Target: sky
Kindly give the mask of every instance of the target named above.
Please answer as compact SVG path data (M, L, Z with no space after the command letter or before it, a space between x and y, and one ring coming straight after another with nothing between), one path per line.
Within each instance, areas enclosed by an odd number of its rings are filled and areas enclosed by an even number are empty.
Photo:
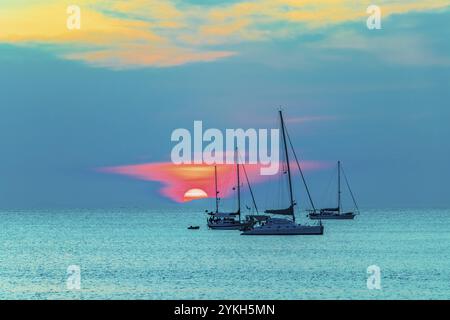
M322 165L307 168L306 175L316 202L329 206L327 194L336 160L341 160L361 207L373 208L402 207L450 207L450 193L448 188L450 155L450 7L448 1L338 1L334 0L190 1L102 1L2 0L0 4L0 208L157 207L209 206L210 199L181 203L166 193L167 176L144 178L109 170L144 165L168 164L173 143L170 139L173 130L179 128L192 129L194 120L202 120L206 128L273 128L277 126L277 109L282 106L296 151L309 163ZM382 8L381 29L368 30L366 9L372 3ZM67 7L74 4L80 7L81 29L67 29ZM255 188L256 199L264 199L275 181L257 181ZM297 202L305 203L305 195L298 185Z

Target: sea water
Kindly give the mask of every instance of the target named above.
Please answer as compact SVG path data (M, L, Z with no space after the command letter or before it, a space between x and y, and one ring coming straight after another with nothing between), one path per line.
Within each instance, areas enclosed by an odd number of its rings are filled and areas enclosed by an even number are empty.
M241 236L239 231L207 230L205 214L194 210L103 209L99 210L0 210L0 299L450 299L450 210L365 210L352 221L324 221L325 232L324 236ZM370 290L367 286L367 268L373 265L380 267L381 290ZM80 267L80 290L68 286L68 266ZM201 225L201 230L187 230L189 225ZM307 221L303 213L299 220Z

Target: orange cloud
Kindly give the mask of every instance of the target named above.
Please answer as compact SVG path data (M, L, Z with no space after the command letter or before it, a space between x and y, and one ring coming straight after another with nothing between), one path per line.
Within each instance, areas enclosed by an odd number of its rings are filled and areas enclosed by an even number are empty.
M234 52L226 51L198 51L182 48L145 45L130 45L115 49L108 49L95 51L72 53L74 54L66 54L64 57L71 60L79 60L95 66L106 67L113 69L118 69L139 67L152 65L153 66L165 67L179 65L194 62L203 62L212 61L234 55Z
M151 163L102 168L101 172L125 175L137 179L149 181L156 181L162 183L161 194L175 201L180 202L195 200L185 196L188 191L194 189L200 189L207 193L207 197L214 198L215 191L214 180L214 166L203 164L186 164L178 165L168 162ZM224 198L231 195L236 184L236 166L229 164L217 164L218 184L218 188L220 191L220 197ZM260 175L261 164L246 164L245 168L251 184L264 182L277 176L264 176ZM316 162L309 162L307 161L302 163L302 169L307 170L312 170L322 168L324 164ZM243 173L241 178L244 179Z

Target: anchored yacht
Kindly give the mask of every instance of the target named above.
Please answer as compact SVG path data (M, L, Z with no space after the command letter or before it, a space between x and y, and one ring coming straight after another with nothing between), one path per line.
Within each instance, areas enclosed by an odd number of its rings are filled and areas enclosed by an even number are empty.
M296 204L294 200L293 193L291 173L287 143L286 138L287 132L283 118L282 112L280 109L279 113L284 149L286 163L289 188L289 194L290 206L286 209L272 209L264 211L266 214L275 215L282 215L291 217L289 218L277 218L271 217L257 226L255 226L241 233L243 235L323 235L324 228L321 222L317 225L304 225L296 223L295 218L295 212L294 207ZM291 143L290 144L300 171L301 173L301 169L297 157Z
M209 212L207 222L208 228L215 230L245 230L249 228L256 223L254 219L249 219L241 220L241 190L239 156L237 147L235 152L236 162L237 186L237 201L238 209L236 212L226 213L219 212L219 193L217 185L217 166L214 167L215 173L215 192L216 208L215 212ZM253 200L253 204L257 212L257 207L246 171L244 165L243 167L248 186Z
M355 216L355 212L351 211L346 212L342 211L341 196L341 170L343 174L345 179L345 180L356 210L356 213L359 213L359 211L355 198L351 189L347 178L342 168L340 160L338 163L337 167L338 173L338 206L334 208L323 208L318 211L314 210L308 215L310 219L315 220L323 219L334 220L352 220Z

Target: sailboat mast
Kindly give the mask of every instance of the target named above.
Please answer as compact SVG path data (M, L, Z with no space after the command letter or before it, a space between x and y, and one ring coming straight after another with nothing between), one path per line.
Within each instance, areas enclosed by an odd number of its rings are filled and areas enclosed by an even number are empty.
M298 159L296 153L289 135L289 133L286 129L286 134L291 148L295 159L297 164L297 166L301 175L302 180L306 190L311 206L314 212L316 211L316 210L308 185L307 185L305 177L302 170Z
M236 161L237 179L237 183L238 203L238 207L239 221L241 221L241 207L240 190L240 179L239 164L239 160L238 151L237 147L235 151L236 153Z
M340 174L341 176L341 171L340 166L341 168L340 161L338 161L338 206L339 214L341 211L341 179Z
M288 152L286 140L285 128L284 123L282 112L280 109L279 112L281 123L283 140L284 144L285 156L287 165L288 175L289 189L290 199L290 203L293 211L293 209L294 205L293 194L291 176L291 175ZM294 210L293 213L293 221L295 221L295 217Z
M215 193L216 209L216 213L218 213L218 208L219 204L218 195L217 178L217 166L214 166L215 174Z

